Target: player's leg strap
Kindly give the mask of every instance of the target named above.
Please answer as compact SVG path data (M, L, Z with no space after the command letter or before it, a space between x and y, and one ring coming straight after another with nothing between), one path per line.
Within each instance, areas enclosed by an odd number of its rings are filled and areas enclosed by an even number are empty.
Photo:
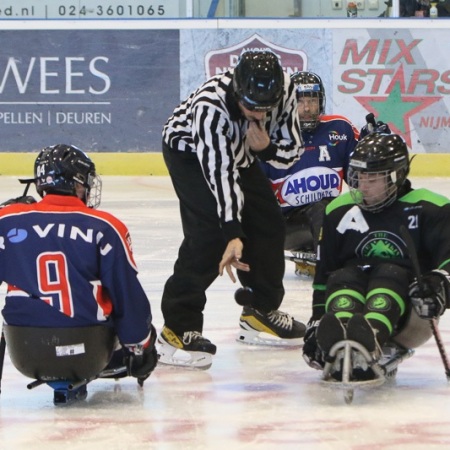
M354 313L362 312L366 302L365 295L366 286L368 281L368 275L363 271L357 267L344 267L333 272L329 276L325 295L326 301L326 311L334 313L341 320L345 323Z

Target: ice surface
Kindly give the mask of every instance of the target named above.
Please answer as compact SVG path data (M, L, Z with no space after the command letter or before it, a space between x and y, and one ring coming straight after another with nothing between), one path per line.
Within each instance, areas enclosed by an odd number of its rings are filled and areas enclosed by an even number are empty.
M52 390L45 385L29 390L25 387L31 380L24 377L14 368L6 354L0 401L0 449L7 449L155 449L357 449L450 449L450 391L436 345L433 339L418 349L413 357L400 365L396 381L372 390L355 391L353 403L347 406L342 393L322 384L319 372L309 368L302 359L300 349L285 350L246 346L235 341L240 310L233 300L234 285L227 277L218 279L209 290L205 316L204 334L219 347L210 370L203 372L159 366L141 389L133 379L95 381L88 385L87 400L65 407L54 407ZM152 302L155 326L160 329L163 324L160 309L160 298L165 280L171 274L181 237L177 200L167 177L104 177L102 208L115 214L126 223L131 232L136 260L140 270L140 279ZM287 263L285 279L286 296L282 308L304 322L310 317L311 282L295 277L293 263ZM450 197L450 179L413 179L414 187L428 187ZM2 200L19 195L22 189L15 177L0 177L0 189ZM440 328L446 347L450 353L450 312L441 321ZM0 286L2 302L5 288Z

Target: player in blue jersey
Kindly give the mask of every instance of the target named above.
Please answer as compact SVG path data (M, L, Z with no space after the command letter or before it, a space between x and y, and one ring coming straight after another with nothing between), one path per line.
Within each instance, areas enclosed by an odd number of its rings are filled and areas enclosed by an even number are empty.
M263 169L270 180L272 187L281 206L287 224L285 250L292 252L296 261L296 274L311 276L314 272L314 264L320 228L324 211L329 202L340 194L346 177L350 154L352 153L361 134L345 116L337 115L325 115L326 99L325 89L320 77L312 72L303 71L292 74L291 78L295 84L298 104L298 112L305 149L301 158L289 168L276 166L272 161L261 162ZM381 126L387 132L386 124L379 122L373 127L366 126L361 130L362 134L367 134L375 128L379 131Z
M24 368L24 374L30 369L33 377L52 377L52 373L60 373L61 365L66 365L65 370L77 372L77 366L91 367L99 364L99 372L109 363L108 369L126 366L128 374L142 380L148 377L158 361L155 346L156 332L152 324L151 308L147 297L137 277L137 269L133 257L129 233L125 225L111 214L94 209L100 205L101 183L95 171L95 165L85 153L73 146L61 144L42 149L35 162L35 177L36 189L42 200L32 203L28 195L23 202L13 202L0 210L0 281L7 284L5 305L2 311L7 345L15 353L14 333L28 328L41 331L58 329L62 336L74 331L79 347L72 346L70 351L87 355L88 349L84 347L85 334L96 328L113 330L115 353L110 352L103 364L99 354L94 354L91 360L75 359L72 364L69 357L43 361L46 368ZM30 355L18 355L19 359L25 358L27 366L39 348L39 339L30 348Z
M311 255L311 262L314 261L323 212L327 204L340 194L348 166L349 156L358 142L359 132L347 118L337 115L325 115L326 98L325 91L321 78L313 72L297 72L290 76L296 86L298 111L305 151L301 158L289 168L278 168L269 161L262 163L264 171L269 178L285 217L287 227L285 249L294 253L299 252ZM308 274L313 272L313 265L296 262L296 274Z

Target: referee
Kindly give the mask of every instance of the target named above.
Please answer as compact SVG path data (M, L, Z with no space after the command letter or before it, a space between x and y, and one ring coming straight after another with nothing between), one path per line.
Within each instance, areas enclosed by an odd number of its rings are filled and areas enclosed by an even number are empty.
M286 313L279 311L284 295L284 224L280 209L267 179L256 162L257 158L271 161L274 166L286 167L294 163L303 151L294 87L289 78L283 71L277 57L271 51L245 51L234 69L210 78L177 107L163 128L163 155L178 199L184 236L172 274L165 284L162 300L164 327L159 337L160 363L204 369L210 368L217 347L203 336L203 312L206 302L206 291L215 279L226 271L232 280L236 281L232 268L236 269L245 302L240 320L240 331L238 340L244 343L277 346L300 346L306 327Z

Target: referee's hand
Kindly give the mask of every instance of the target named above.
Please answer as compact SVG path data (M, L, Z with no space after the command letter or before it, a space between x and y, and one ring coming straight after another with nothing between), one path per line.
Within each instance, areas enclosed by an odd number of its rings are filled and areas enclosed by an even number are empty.
M261 151L265 149L269 146L271 141L267 132L264 127L263 123L260 121L250 121L246 135L248 143L251 149L256 152Z
M219 273L221 277L225 269L233 283L235 283L236 279L234 274L232 270L232 266L233 267L238 270L246 271L246 272L250 271L250 266L247 264L240 261L242 255L243 245L241 239L237 238L230 240L222 257L222 259L219 264Z

